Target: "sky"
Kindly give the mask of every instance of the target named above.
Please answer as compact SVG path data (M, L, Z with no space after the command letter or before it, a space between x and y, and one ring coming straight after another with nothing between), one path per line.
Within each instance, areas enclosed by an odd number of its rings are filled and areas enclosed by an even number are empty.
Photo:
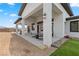
M74 15L75 16L79 15L79 3L70 3L71 8Z
M20 3L15 3L17 4L13 3L0 3L0 26L5 27L15 27L14 21L15 22L19 16L18 15L21 5Z
M14 21L15 22L19 16L18 15L21 5L20 3L15 3L17 4L13 3L0 3L0 26L7 27L15 27ZM79 15L79 3L70 3L71 8L74 15L74 16Z

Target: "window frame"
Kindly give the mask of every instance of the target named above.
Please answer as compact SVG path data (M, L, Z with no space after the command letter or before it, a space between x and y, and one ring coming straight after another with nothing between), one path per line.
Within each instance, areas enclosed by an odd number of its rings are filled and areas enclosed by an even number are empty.
M79 27L78 29L79 21L79 20L75 20L77 21L70 21L70 28L70 32L79 32ZM72 22L77 22L77 30L75 31L72 30L72 26L71 23L74 23Z

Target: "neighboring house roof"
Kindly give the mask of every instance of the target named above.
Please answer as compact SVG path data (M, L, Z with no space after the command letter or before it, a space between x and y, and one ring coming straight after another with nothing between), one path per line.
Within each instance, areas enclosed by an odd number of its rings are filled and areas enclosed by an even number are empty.
M22 20L22 18L18 18L14 23L15 24L20 21Z
M61 4L70 16L73 16L73 12L72 11L69 3L61 3Z
M66 21L70 20L79 19L79 16L73 16L66 18Z

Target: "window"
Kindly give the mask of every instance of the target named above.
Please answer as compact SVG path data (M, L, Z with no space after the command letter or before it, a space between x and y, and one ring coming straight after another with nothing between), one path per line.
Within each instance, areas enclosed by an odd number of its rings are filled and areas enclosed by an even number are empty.
M70 32L79 32L79 21L71 21L70 24Z
M37 23L39 26L40 31L43 31L43 21L40 21Z
M36 24L32 23L32 30L35 30L35 25Z

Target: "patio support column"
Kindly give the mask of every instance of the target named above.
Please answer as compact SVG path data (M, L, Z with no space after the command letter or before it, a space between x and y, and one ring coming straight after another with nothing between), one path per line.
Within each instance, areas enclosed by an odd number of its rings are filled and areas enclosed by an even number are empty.
M47 4L43 4L43 44L49 47L51 46L52 42L52 4L50 3L45 3Z
M35 23L35 32L37 35L37 23Z
M18 35L18 24L16 24L16 32Z
M22 24L22 35L24 35L25 25L24 19L23 18L21 22Z

